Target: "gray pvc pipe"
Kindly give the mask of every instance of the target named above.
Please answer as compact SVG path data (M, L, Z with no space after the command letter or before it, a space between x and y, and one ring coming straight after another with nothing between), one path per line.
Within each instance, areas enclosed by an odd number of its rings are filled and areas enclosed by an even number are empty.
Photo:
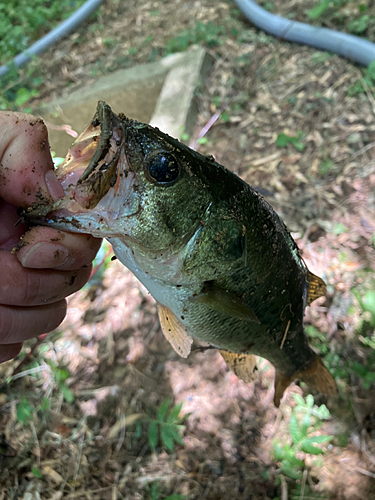
M22 66L30 61L32 57L48 49L53 44L62 38L68 35L73 31L89 16L100 6L103 0L88 0L73 14L56 28L46 35L23 52L14 58L13 63L18 67ZM5 76L11 69L9 66L0 66L0 77Z
M289 20L273 14L260 7L254 0L234 0L237 5L249 21L259 28L279 38L289 41L308 45L338 54L367 66L375 59L375 44L355 36L329 29L311 26L307 24Z

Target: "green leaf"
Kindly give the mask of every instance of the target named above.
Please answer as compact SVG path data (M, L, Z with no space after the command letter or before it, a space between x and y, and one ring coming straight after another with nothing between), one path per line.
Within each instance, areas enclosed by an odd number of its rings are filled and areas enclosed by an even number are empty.
M183 405L183 402L174 406L171 411L167 419L167 422L172 423L178 421L178 418Z
M298 406L306 407L305 406L305 401L303 397L298 394L294 394L293 397Z
M301 449L303 452L315 455L324 454L324 452L322 449L315 446L307 439L301 443Z
M74 393L65 385L67 384L61 384L59 387L64 398L68 403L72 403L74 400Z
M299 133L298 136L289 136L284 133L280 133L282 134L279 134L276 140L276 145L279 147L284 147L289 143L293 144L295 148L299 151L303 151L305 147L305 145L300 141L302 134L303 133Z
M310 394L308 394L306 398L306 403L309 409L313 408L314 404L314 399L312 395Z
M318 435L320 436L315 436L307 438L307 441L311 443L315 443L319 444L323 443L328 442L334 438L334 436L332 435Z
M156 448L158 441L158 422L154 420L152 420L149 425L148 434L148 438L149 446L153 452Z
M291 415L290 424L290 433L292 437L294 444L298 444L302 437L302 435L301 430L296 416L294 413Z
M315 414L322 420L326 420L330 418L330 413L327 407L323 404L316 410L315 409Z
M43 477L42 473L38 468L34 467L31 470L32 474L36 477L38 478L42 478Z
M314 20L320 17L325 13L329 6L330 0L324 0L317 4L313 9L312 9L308 11L308 15L311 20Z
M291 142L291 138L285 134L284 133L280 133L282 134L279 134L276 140L276 145L280 147L284 147Z
M171 433L175 441L179 444L184 444L184 442L179 432L177 427L173 425L170 426Z
M19 423L27 424L31 418L32 413L36 410L35 409L24 396L19 403L17 405L17 419Z
M334 236L338 236L343 233L348 232L349 230L345 225L340 222L340 223L335 224L332 229L332 232Z
M221 114L221 120L225 122L229 122L230 121L230 117L228 113L225 111L224 110Z
M151 500L159 500L159 481L155 481L152 486L151 489Z
M363 296L362 299L362 308L366 311L371 313L371 315L375 316L375 290L367 290Z
M173 452L174 450L174 438L173 433L171 430L171 426L167 424L162 424L161 427L161 439L163 444L169 451Z
M273 450L274 456L276 461L282 461L285 457L284 449L279 443L276 438L273 445Z
M157 413L157 418L159 422L163 422L170 405L171 398L167 398L160 406Z
M281 472L289 478L297 480L302 478L302 471L294 469L294 468L286 464L284 466L284 463L281 467Z
M139 421L136 425L135 433L134 434L134 438L137 440L139 440L142 434L142 425Z

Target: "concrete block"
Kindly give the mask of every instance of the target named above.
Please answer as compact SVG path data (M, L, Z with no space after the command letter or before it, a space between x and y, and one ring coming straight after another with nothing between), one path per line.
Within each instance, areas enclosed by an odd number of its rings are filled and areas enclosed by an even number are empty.
M92 118L98 100L105 100L112 108L117 113L121 112L130 117L156 126L165 132L175 137L180 138L183 132L191 133L196 117L197 107L194 101L194 96L198 87L207 74L212 60L202 48L195 47L183 53L173 54L162 59L158 62L140 65L133 68L118 71L100 78L95 82L79 89L64 97L56 99L42 108L35 111L45 119L47 124L60 125L67 124L79 133L83 130ZM58 156L65 156L68 148L74 140L67 133L49 128L49 132L51 148Z

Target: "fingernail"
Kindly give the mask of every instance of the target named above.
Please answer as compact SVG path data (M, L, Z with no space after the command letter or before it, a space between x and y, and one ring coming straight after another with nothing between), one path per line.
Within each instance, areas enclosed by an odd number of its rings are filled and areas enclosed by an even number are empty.
M18 258L23 266L28 268L45 269L53 269L61 267L68 262L70 257L67 249L59 244L41 242L29 247L28 245L21 248L18 254Z
M63 188L59 181L57 179L53 170L49 170L45 175L45 180L49 191L54 201L56 201L63 197L65 193L64 192Z

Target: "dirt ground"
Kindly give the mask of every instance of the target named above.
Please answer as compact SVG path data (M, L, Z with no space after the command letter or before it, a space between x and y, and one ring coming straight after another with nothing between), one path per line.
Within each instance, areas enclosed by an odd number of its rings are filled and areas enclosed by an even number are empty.
M317 461L306 456L307 471L303 480L309 487L309 494L295 493L296 483L281 474L273 453L274 440L290 441L289 426L294 394L308 394L295 383L287 390L279 410L272 405L274 370L265 360L259 360L257 381L247 385L229 372L217 351L195 351L186 359L179 358L161 334L153 298L118 261L102 266L83 290L70 297L67 317L61 327L36 345L30 341L19 358L0 366L0 428L3 435L0 445L0 499L46 500L75 499L97 500L170 498L252 500L328 498L334 500L375 499L374 394L371 350L361 338L371 339L373 331L351 289L358 287L371 289L375 265L375 101L357 66L341 58L298 45L280 42L253 28L230 2L198 1L125 1L108 0L101 9L99 17L41 57L38 64L45 79L35 106L115 70L160 58L167 50L183 49L190 39L205 46L216 61L198 96L200 111L193 142L212 115L226 108L196 149L210 155L264 193L293 234L310 269L328 283L328 295L307 308L305 323L316 336L310 341L323 356L339 383L340 397L331 400L315 394L316 405L326 403L332 415L321 430L336 437ZM169 453L159 440L155 452L149 448L147 416L153 417L168 396L174 404L183 403L181 414L186 415L183 443ZM315 2L274 2L274 11L306 21L304 13ZM16 408L26 398L33 408L23 424ZM275 146L278 135L298 137L296 145ZM69 369L69 379L59 379L51 364ZM362 378L351 367L354 360L366 369ZM72 402L65 401L66 387L75 395ZM359 80L365 91L351 95Z

